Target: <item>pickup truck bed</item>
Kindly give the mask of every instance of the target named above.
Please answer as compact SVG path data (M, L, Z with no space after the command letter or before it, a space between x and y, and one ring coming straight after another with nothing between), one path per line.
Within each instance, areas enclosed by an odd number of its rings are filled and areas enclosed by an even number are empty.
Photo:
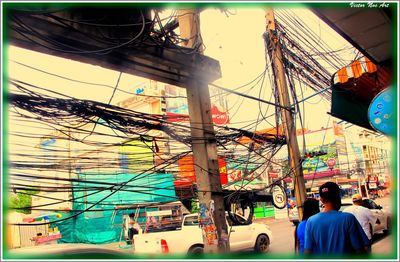
M149 254L154 253L162 253L166 251L165 244L168 245L168 249L169 253L181 254L194 253L201 253L203 250L203 242L202 231L198 222L198 214L191 214L184 217L182 223L181 227L176 227L171 230L165 228L161 229L157 232L140 233L134 236L135 253ZM230 231L230 245L231 251L239 251L252 249L259 252L267 252L272 238L272 233L269 227L264 224L255 223L244 225L233 225L228 216L227 217L228 228ZM238 220L245 219L237 214Z

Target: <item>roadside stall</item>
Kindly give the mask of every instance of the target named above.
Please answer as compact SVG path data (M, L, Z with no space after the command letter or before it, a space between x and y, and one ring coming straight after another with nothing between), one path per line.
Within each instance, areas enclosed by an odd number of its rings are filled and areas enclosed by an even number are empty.
M50 224L40 228L43 230L38 230L34 236L31 236L30 240L34 242L34 245L36 245L57 244L57 240L62 238L62 235L59 230L57 226ZM52 220L56 220L62 217L62 215L58 213L53 212L50 212L46 213L42 213L38 215L30 217L23 218L23 222L28 223L32 223L32 225L39 224L39 223L48 222Z

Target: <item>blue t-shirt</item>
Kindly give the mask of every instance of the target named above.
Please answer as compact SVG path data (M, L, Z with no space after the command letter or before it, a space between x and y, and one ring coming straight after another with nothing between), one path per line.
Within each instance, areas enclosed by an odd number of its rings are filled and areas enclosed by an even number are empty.
M299 242L299 253L302 254L304 253L304 248L305 232L306 228L307 220L302 220L298 225L296 233L297 234L297 238Z
M311 254L337 255L352 254L357 250L360 250L369 245L368 239L359 223L353 214L337 211L330 211L328 212L321 212L309 218L306 225L304 249L307 250L311 250Z

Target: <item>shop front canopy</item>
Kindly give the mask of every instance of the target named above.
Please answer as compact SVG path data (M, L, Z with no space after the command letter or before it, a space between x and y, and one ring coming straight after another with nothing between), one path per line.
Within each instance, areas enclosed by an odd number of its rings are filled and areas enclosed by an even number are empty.
M365 56L354 61L347 66L337 71L332 77L332 94L331 115L361 127L375 131L370 122L368 115L368 111L372 101L382 91L390 86L391 82L391 75L390 66L384 64L376 65Z

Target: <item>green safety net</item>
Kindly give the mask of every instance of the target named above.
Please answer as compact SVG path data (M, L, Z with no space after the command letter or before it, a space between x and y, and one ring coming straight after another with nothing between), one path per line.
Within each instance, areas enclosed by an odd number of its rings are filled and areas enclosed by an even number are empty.
M173 175L168 173L138 174L127 174L114 173L110 174L102 173L80 173L78 176L80 181L84 180L85 182L73 182L74 193L73 210L63 215L63 218L70 217L72 218L56 223L62 235L58 243L82 243L101 244L117 242L120 240L123 220L123 215L134 214L136 208L126 209L115 209L115 207L122 205L130 205L151 203L158 202L171 202L177 200L173 182ZM118 190L119 186L112 186L129 181L121 190ZM142 208L142 211L147 211L158 210L155 207ZM82 210L86 211L74 217L73 216ZM139 218L138 222L142 223L146 221L139 221L146 218ZM88 210L96 202L100 202Z

